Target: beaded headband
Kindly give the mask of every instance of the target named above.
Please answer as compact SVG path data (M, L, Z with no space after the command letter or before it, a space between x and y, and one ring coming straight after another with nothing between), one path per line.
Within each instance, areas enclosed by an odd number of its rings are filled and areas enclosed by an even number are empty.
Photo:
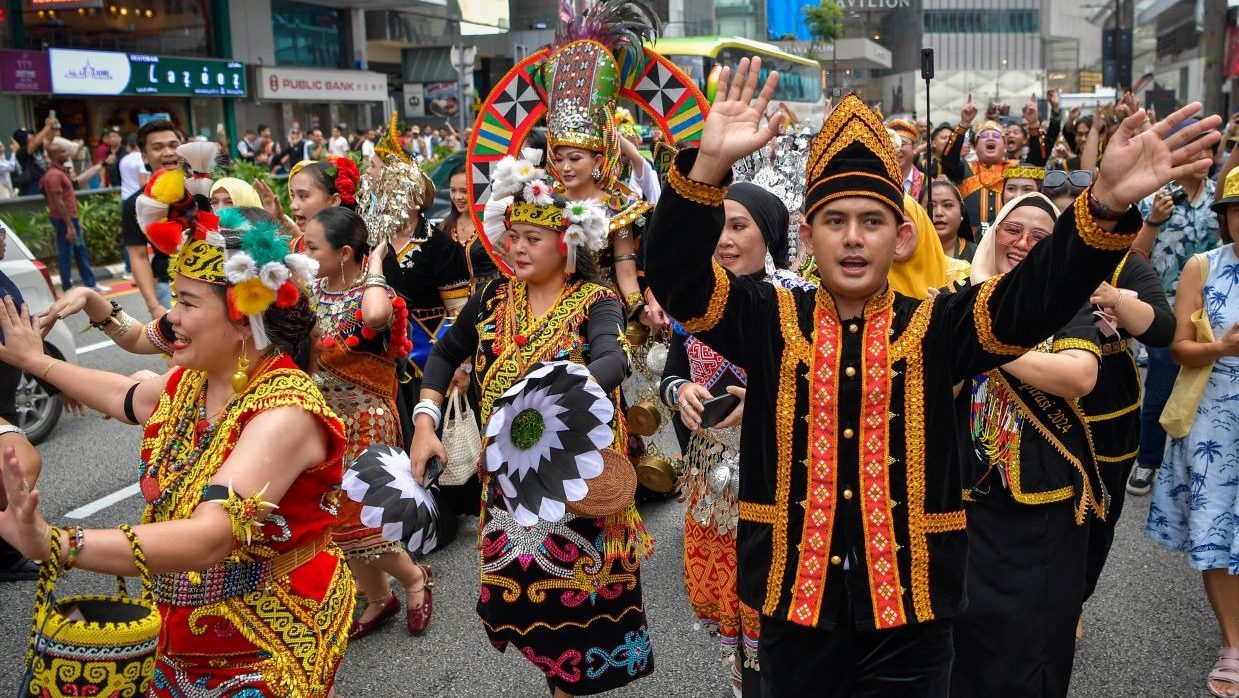
M1031 165L1021 164L1022 165L1009 166L1003 170L1003 179L1024 178L1040 181L1044 180L1046 170L1041 167Z

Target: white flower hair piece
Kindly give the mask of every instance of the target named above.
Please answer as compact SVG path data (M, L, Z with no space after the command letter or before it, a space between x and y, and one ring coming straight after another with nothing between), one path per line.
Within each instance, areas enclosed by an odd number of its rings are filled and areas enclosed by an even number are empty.
M285 255L284 262L294 278L303 284L308 284L314 280L317 276L319 265L317 261L303 254L297 253Z
M493 249L503 245L508 233L507 219L507 210L514 200L510 197L498 197L492 196L485 205L483 215L483 230Z
M566 268L567 273L574 273L576 268L577 247L584 247L590 252L599 252L606 246L609 229L609 218L600 204L592 200L568 201L564 209L563 220L568 224L564 233L564 240L567 251Z
M257 277L258 269L254 260L248 253L237 251L229 255L224 264L224 272L228 281L235 285Z
M522 194L525 201L541 206L548 206L554 203L553 190L549 184L542 180L534 180L525 184Z
M534 181L539 181L545 179L545 174L543 170L535 166L533 162L524 158L519 158L509 155L501 159L492 170L490 183L493 198L503 198L523 194L526 185Z
M290 269L284 264L277 262L268 262L262 266L258 273L258 277L267 288L273 291L278 291L283 284L289 280L290 276Z

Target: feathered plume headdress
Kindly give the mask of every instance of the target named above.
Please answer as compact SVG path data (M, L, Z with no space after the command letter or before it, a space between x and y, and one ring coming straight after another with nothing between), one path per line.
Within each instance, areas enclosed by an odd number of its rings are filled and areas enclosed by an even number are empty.
M136 202L139 221L152 244L173 258L170 272L204 282L227 287L227 303L230 316L235 320L248 319L256 348L261 351L270 346L263 321L263 313L273 304L281 308L294 306L317 275L318 263L303 254L289 254L288 238L281 236L275 223L251 223L239 208L222 209L218 216L212 213L208 197L212 184L210 173L219 150L215 142L196 142L180 146L177 151L189 166L189 177L180 169L161 169L154 174Z
M659 19L647 6L636 0L606 0L577 15L561 3L561 26L556 38L556 47L544 65L544 81L548 95L547 138L550 151L561 146L573 146L601 154L605 158L598 184L604 189L610 189L618 172L619 157L618 132L615 121L615 108L620 88L617 54L624 52L631 56L641 56L643 42L655 39L660 31Z

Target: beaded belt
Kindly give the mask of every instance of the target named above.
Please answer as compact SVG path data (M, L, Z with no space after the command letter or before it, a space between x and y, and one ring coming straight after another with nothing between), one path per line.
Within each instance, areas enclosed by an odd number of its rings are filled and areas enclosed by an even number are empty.
M420 321L436 320L445 317L445 308L440 307L425 309L419 309L409 308L409 314L410 318Z
M1127 339L1120 339L1118 341L1100 344L1099 347L1102 355L1105 356L1127 351L1128 347Z
M158 575L154 581L154 595L157 604L180 607L201 607L244 595L261 589L274 580L286 576L328 548L331 540L331 533L325 533L316 540L269 560L250 562L221 562L202 572L183 572ZM197 582L191 580L191 576L197 578Z

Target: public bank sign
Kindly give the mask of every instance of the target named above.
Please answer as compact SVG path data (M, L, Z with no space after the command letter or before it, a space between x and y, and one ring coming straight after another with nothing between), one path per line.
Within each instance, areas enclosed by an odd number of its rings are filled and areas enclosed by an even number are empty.
M261 67L256 70L255 79L258 99L278 101L313 101L378 102L387 100L388 84L387 75L373 72L274 67Z
M55 94L80 95L224 96L243 97L247 94L244 64L232 61L65 49L49 49L49 57L52 87Z

